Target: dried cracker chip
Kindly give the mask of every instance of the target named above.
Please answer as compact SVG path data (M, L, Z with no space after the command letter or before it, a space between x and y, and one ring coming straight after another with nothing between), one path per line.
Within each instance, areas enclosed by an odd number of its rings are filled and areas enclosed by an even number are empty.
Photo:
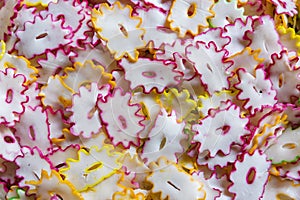
M199 153L206 151L210 152L210 156L215 157L218 151L220 151L226 155L230 153L231 145L236 144L242 145L244 142L242 137L251 133L246 127L247 122L248 123L249 119L241 117L241 112L239 107L233 104L229 107L218 111L212 116L208 116L200 121L200 124L196 124L192 126L192 130L197 133L196 134L193 139L193 142L200 142Z
M82 86L93 83L97 83L98 87L102 87L106 84L108 84L112 87L114 87L116 83L112 80L113 78L111 74L106 72L104 68L100 65L96 65L93 61L89 60L88 60L83 63L79 63L79 62L74 63L74 67L69 67L65 68L64 73L65 71L66 75L62 77L63 80L65 84L75 92L78 92L79 88Z
M0 122L9 125L7 126L12 126L16 123L15 122L19 120L20 116L25 110L24 105L28 100L28 96L24 95L25 90L26 91L27 87L24 85L26 81L26 78L21 74L17 74L16 70L12 68L8 68L4 71L0 70L0 80L1 90L0 92L1 96L0 101L2 106L0 110Z
M265 185L267 184L269 173L268 171L271 163L268 161L266 155L258 152L260 151L256 151L251 155L245 153L241 161L237 160L235 164L235 170L231 172L229 179L233 182L232 183L228 190L235 194L235 199L239 200L240 199L250 198L253 199L259 199L263 196Z
M176 162L178 156L183 153L185 149L182 147L181 142L187 139L187 135L183 134L184 122L177 123L175 114L173 111L169 117L166 112L167 111L162 110L160 115L156 119L154 126L149 133L148 140L144 143L142 151L140 156L144 161L145 164L149 164L149 163L158 161L160 157L165 157L169 159L169 161Z
M6 161L0 161L2 162L1 164L3 169L1 169L1 182L5 182L6 186L6 189L10 188L8 187L7 186L8 184L11 185L19 184L18 183L20 180L20 176L19 178L16 174L17 169L19 168L15 161L14 162Z
M249 146L249 153L251 154L257 149L259 149L263 151L269 147L276 140L278 136L280 136L283 132L287 123L286 119L287 117L286 115L282 115L275 111L277 110L271 110L272 113L268 115L261 118L259 122L258 127L254 132L251 140Z
M48 82L49 77L57 75L61 70L67 67L70 67L72 64L69 58L69 56L70 56L74 55L71 53L67 54L64 50L60 49L54 53L51 51L47 51L46 54L46 58L44 59L38 59L38 64L42 67L40 68L39 69L39 76L37 82L44 84Z
M215 171L219 168L217 167L224 168L235 162L239 155L240 157L241 153L241 152L243 148L237 145L231 145L231 148L229 153L225 155L225 154L219 151L214 157L211 157L209 153L210 152L205 152L198 154L197 161L198 164L204 166L202 165L206 165L210 170Z
M254 76L243 68L239 68L237 72L239 80L239 82L234 86L241 91L238 93L238 98L242 100L246 100L244 107L250 111L252 113L264 106L271 106L275 105L276 102L277 104L276 92L272 87L272 82L266 77L266 73L262 68L258 68L255 70L255 74Z
M152 7L154 8L144 9L141 8L134 11L138 13L138 15L142 20L140 27L146 30L145 34L143 35L143 39L147 44L152 43L151 47L156 49L160 47L161 47L162 44L167 44L165 43L171 44L177 38L177 34L173 32L169 29L165 27L166 17L167 19L167 14L163 12L158 8Z
M3 40L5 37L9 32L9 28L12 24L11 23L11 18L15 15L16 11L15 8L19 5L19 1L17 0L3 0L3 2L1 2L0 11L0 19L1 23L0 36L0 40Z
M63 80L60 75L57 75L49 77L47 84L43 85L39 94L39 95L44 106L51 106L54 110L61 109L65 107L70 106L72 102L71 101L73 90L66 85L63 81Z
M99 10L93 9L92 14L92 19L93 25L96 30L98 35L107 42L107 46L110 51L114 56L116 60L120 60L126 53L130 60L137 61L138 57L138 53L137 49L145 46L144 42L141 37L144 33L144 29L140 28L141 20L139 17L132 16L132 8L128 5L124 7L117 1L111 8L106 4L101 4Z
M245 18L244 14L243 16L244 10L243 8L238 8L237 4L238 2L237 0L233 0L229 1L225 0L218 0L211 9L211 10L214 14L214 17L210 19L209 20L214 27L222 27L228 24L234 23L233 22L237 19L242 20L246 19Z
M230 106L231 102L233 102L235 96L237 95L238 91L225 90L221 90L223 91L213 93L212 95L205 94L198 97L198 105L199 105L198 109L201 113L203 117L205 117L211 115L211 112L215 110L222 109L224 109Z
M249 32L248 31L247 37L251 42L248 46L253 50L260 50L259 58L264 58L264 63L270 63L271 61L271 56L274 54L279 54L282 50L282 46L280 42L280 39L277 32L276 31L273 19L270 16L266 15L261 17L254 20L253 23L253 31Z
M191 45L187 46L186 51L186 55L189 60L194 63L195 68L200 76L201 80L206 87L208 92L211 94L218 91L229 88L229 84L228 79L229 75L225 69L229 67L231 63L227 63L224 61L224 57L226 54L226 50L217 51L216 46L212 41L207 47L204 42L198 41L195 46Z
M78 159L78 151L80 150L80 146L75 144L72 144L65 148L56 148L54 149L46 156L52 164L53 168L57 170L62 169L60 168L66 167L67 164L66 163L67 159Z
M36 81L38 72L38 69L35 67L31 65L30 61L25 58L22 56L18 56L6 53L5 52L3 56L0 60L0 69L3 69L3 71L7 68L11 68L15 69L18 74L22 74L26 79L25 85L27 86Z
M59 198L66 199L83 200L83 197L76 190L72 183L67 180L62 179L61 175L56 171L54 170L50 170L52 171L48 174L47 170L42 170L40 179L38 181L34 180L32 181L28 181L28 184L33 185L35 189L32 189L28 192L36 194L36 198L39 199L52 199Z
M232 64L229 68L225 69L230 72L235 72L240 68L246 69L247 72L253 73L257 67L261 66L262 62L263 64L264 59L261 59L257 56L259 56L259 51L257 50L253 50L249 47L246 47L240 52L227 58L226 61L231 62L232 62Z
M283 51L278 55L273 55L272 58L272 62L269 66L269 78L272 83L272 86L274 90L276 90L277 94L277 98L279 102L286 103L291 103L292 101L292 97L296 97L299 96L300 92L298 88L300 84L300 80L299 76L300 70L299 68L293 68L290 63L287 56L287 52Z
M119 160L122 156L122 154L117 152L113 152L114 148L112 145L105 145L100 149L96 148L98 147L93 147L87 151L87 150L83 149L79 150L78 155L78 159L67 159L67 167L60 169L60 173L66 176L66 180L70 181L73 184L77 191L82 192L87 190L95 186L105 179L111 176L117 172L122 166Z
M252 23L253 23L253 19L252 17L248 17L244 20L240 19L242 18L238 18L232 23L228 24L224 26L224 30L222 34L223 37L228 37L230 41L225 47L228 52L228 57L232 56L238 53L240 53L249 45L250 41L246 39L245 40L246 33L253 30ZM242 62L246 64L248 63L246 62Z
M84 20L85 16L83 12L84 8L88 5L87 4L86 0L80 3L74 0L58 0L55 2L52 1L47 7L47 10L42 10L40 13L41 17L44 18L48 15L52 15L52 18L55 20L63 19L62 28L69 29L74 32L78 30L81 26L81 22Z
M116 146L120 144L126 148L132 145L139 145L139 134L144 128L144 124L143 126L142 122L145 118L137 113L140 109L139 105L135 104L131 104L130 101L132 95L129 93L124 94L120 88L116 88L113 93L106 98L105 101L99 101L98 106L101 112L100 113L101 119L105 126L106 131L112 142Z
M138 87L142 87L144 92L148 93L152 90L156 89L157 92L162 93L165 88L179 84L181 73L177 71L175 65L172 63L165 63L160 61L152 60L145 58L140 58L137 62L133 63L126 60L122 60L121 65L125 71L125 79L130 81L130 88L133 90ZM140 77L140 79L137 78Z
M183 121L192 111L196 109L197 104L196 103L193 99L191 99L189 91L185 89L179 92L176 88L171 88L166 91L166 89L162 94L159 100L158 100L161 105L166 109L169 114L173 111L174 111L176 115L177 121Z
M220 189L216 187L215 186L213 182L214 178L215 179L217 178L213 176L205 179L204 174L203 172L196 172L192 174L192 177L196 180L202 183L203 183L203 188L206 193L205 198L207 200L211 200L220 199L221 193L222 193Z
M283 131L282 135L280 135L274 143L270 144L270 145L265 151L266 154L273 164L276 164L284 162L293 162L295 161L300 157L298 148L299 142L299 134L298 129L293 130L289 127Z
M19 139L19 143L23 148L23 146L34 147L38 147L41 152L45 155L46 155L49 150L52 146L52 144L49 137L49 128L47 116L46 112L44 111L42 107L37 107L33 108L29 107L26 107L24 114L21 116L20 121L16 123L14 127L15 131L14 134L21 139ZM40 120L35 120L38 119Z
M67 109L72 113L68 121L72 124L70 130L73 135L77 136L81 135L85 138L90 138L93 134L97 134L100 130L102 126L100 120L99 115L99 111L97 108L97 103L99 98L104 99L109 93L109 87L105 87L99 88L97 83L93 83L87 88L83 86L79 88L79 93L73 95L72 102L72 107ZM89 124L89 126L85 125Z
M179 32L179 37L184 37L187 33L191 33L193 35L197 35L199 32L199 28L202 27L208 27L208 24L207 19L213 16L213 15L210 9L213 6L214 2L210 0L204 0L200 2L199 1L191 0L174 0L171 7L167 20L170 24L170 28L175 31Z
M16 157L22 155L20 145L16 137L10 129L4 125L1 124L0 127L0 146L1 146L0 150L0 154L1 158L2 158L9 161L14 161Z
M20 30L16 32L16 34L19 40L15 45L15 47L19 54L23 55L27 58L30 59L38 55L44 54L48 50L53 50L58 48L71 42L70 39L66 39L66 36L72 32L68 29L62 28L63 19L57 20L53 20L53 15L48 15L44 18L38 15L35 17L33 22L27 22L24 26L24 30Z
M185 199L183 198L191 199L195 199L199 200L201 199L205 199L205 192L203 189L203 185L192 177L192 176L181 169L175 164L169 161L164 158L159 159L157 164L153 165L153 172L147 177L147 181L150 181L153 185L151 192L161 192L160 199L170 198L171 199Z
M197 41L200 41L206 44L206 46L209 46L209 43L213 42L216 46L217 51L219 51L221 50L231 42L232 38L228 37L228 35L224 34L224 29L220 27L216 27L218 28L212 28L205 31L201 33L193 38L193 44L196 44Z
M56 142L60 140L62 140L64 134L63 130L67 128L69 128L70 125L65 118L65 114L62 110L52 111L54 110L50 107L48 107L44 110L46 111L47 118L49 125L49 137L52 142Z
M38 180L40 179L42 175L42 171L47 171L49 174L51 171L52 165L49 161L41 152L37 147L29 148L31 147L22 147L21 151L22 151L23 155L18 157L17 157L15 161L19 168L17 169L16 174L17 176L21 178L21 181L17 184L21 187L29 187L29 189L34 189L34 187L33 186L28 184L28 181L34 180Z

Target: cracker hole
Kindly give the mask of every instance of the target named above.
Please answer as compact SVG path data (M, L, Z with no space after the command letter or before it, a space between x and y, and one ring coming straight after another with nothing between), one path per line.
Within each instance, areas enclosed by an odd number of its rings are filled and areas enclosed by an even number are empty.
M5 136L4 139L5 142L8 143L14 143L15 141L13 137L9 136Z
M254 89L256 93L258 93L262 94L264 92L262 90L258 90L254 85L253 88Z
M231 17L226 16L226 20L230 23L231 23L231 24L235 22L230 18Z
M179 188L174 184L170 181L167 181L167 183L177 190L180 191L180 188Z
M126 38L127 36L128 38L128 33L126 29L122 24L118 24L120 30Z
M86 170L88 171L86 172L90 172L99 169L97 168L101 168L103 166L102 162L98 162L94 164Z
M252 184L255 180L256 174L256 169L253 167L252 167L248 170L247 174L247 178L246 176L247 182L248 184Z
M141 110L146 119L149 120L150 119L150 115L147 107L143 102L140 102L141 108Z
M47 35L48 37L48 33L43 33L39 35L35 38L38 40L46 37Z
M5 102L9 104L12 102L13 98L13 90L12 89L8 89L6 95L6 97Z
M127 127L127 123L125 118L123 117L125 116L120 115L119 117L118 115L118 120L119 120L123 129L126 129Z
M160 145L160 150L164 148L166 143L166 137L164 137L161 142Z
M276 197L277 200L296 200L296 199L289 196L285 194L281 193L279 194L277 194Z
M228 125L222 125L224 126L220 127L217 129L215 130L221 130L222 131L222 135L223 135L227 134L230 130L230 126Z
M31 140L35 140L36 139L35 132L33 126L30 126L29 129L29 136Z
M192 3L189 7L187 11L188 18L189 17L193 17L196 13L196 9L197 7L195 3Z
M213 71L210 65L208 63L206 66L209 71L212 72L213 72Z
M282 144L282 148L287 149L295 149L297 145L294 143L287 143L283 145Z
M33 171L33 174L37 180L40 180L40 178L37 173Z
M144 71L146 72L142 72L142 75L147 78L153 78L157 76L157 74L153 71Z
M282 72L279 76L278 87L281 88L283 84L284 76Z
M97 109L98 108L94 107L89 111L88 115L88 119L91 119L94 115L97 110Z

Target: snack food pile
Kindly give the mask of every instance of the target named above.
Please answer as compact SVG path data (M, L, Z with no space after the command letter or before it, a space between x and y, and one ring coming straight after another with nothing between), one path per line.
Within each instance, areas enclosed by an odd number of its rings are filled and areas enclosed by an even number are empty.
M111 0L2 0L0 4L0 123L0 199L50 199L55 200L98 199L102 200L147 199L191 200L200 199L214 200L219 199L300 199L300 187L300 25L300 0L130 0L115 1Z

